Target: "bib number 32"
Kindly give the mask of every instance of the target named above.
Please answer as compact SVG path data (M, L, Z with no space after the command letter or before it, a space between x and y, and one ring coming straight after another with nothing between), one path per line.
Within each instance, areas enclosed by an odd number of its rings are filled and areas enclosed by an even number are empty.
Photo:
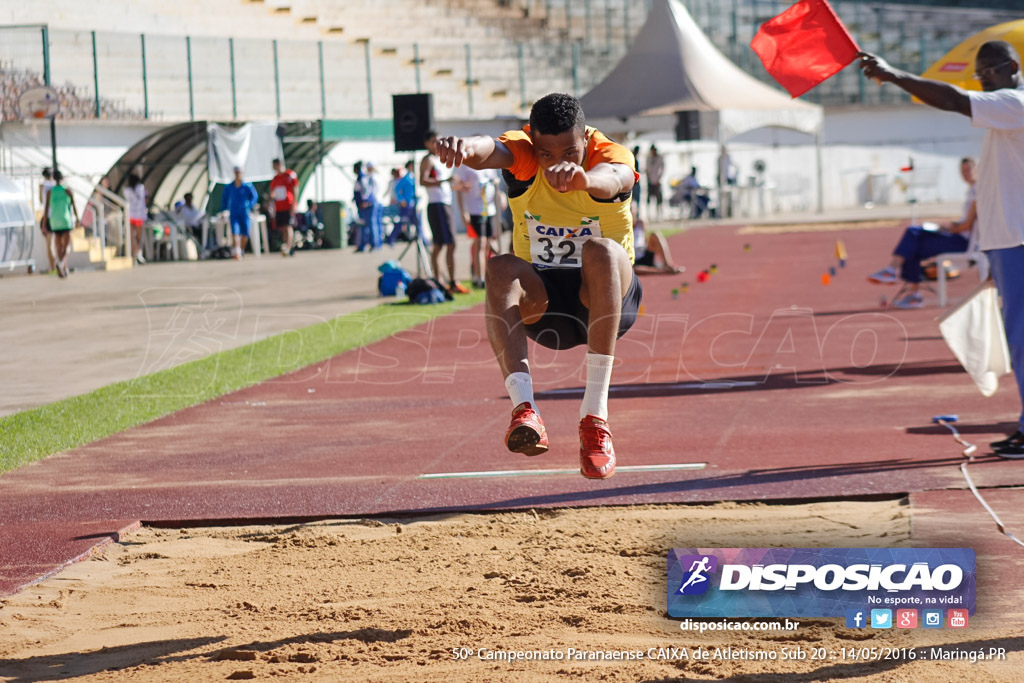
M570 239L557 240L547 237L539 237L536 242L540 248L536 256L537 260L546 265L554 265L564 267L580 267L580 258L581 246Z

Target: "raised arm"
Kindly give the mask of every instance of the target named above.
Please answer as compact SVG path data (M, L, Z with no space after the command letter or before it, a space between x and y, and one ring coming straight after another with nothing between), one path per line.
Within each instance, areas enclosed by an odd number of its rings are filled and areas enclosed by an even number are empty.
M511 167L514 162L513 154L504 144L493 138L485 136L475 136L464 138L450 136L437 139L437 154L442 163L449 167L463 165L476 169L503 169Z
M889 82L911 94L930 106L941 110L955 112L971 117L971 106L969 97L965 91L950 84L922 78L911 73L894 68L881 58L875 55L861 52L859 65L866 77L874 79L880 83Z

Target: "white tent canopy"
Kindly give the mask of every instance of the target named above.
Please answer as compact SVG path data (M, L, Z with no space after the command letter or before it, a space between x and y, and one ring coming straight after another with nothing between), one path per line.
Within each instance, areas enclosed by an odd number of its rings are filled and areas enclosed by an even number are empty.
M787 127L812 135L819 134L824 115L820 106L794 99L746 74L720 52L700 29L679 0L654 0L646 22L626 55L606 78L580 99L588 119L668 114L678 111L693 110L719 113L719 140L723 142L739 134L765 126Z

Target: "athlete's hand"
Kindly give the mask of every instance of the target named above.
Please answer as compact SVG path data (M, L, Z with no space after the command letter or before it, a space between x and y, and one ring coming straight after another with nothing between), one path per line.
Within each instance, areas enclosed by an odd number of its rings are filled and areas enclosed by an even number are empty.
M884 82L891 82L895 81L897 73L895 69L882 58L870 53L862 52L858 55L861 61L857 64L863 71L865 76L874 80L880 84Z
M547 181L552 188L559 192L578 191L585 191L589 189L589 179L584 169L578 164L564 161L544 170L544 174Z
M442 163L449 167L456 166L460 166L466 158L471 155L471 146L470 141L465 139L454 136L447 136L449 137L438 138L436 142L436 153Z

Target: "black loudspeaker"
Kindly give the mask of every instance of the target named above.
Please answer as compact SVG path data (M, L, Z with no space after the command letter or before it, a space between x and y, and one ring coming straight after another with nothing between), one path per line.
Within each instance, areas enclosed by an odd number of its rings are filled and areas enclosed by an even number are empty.
M675 135L677 141L701 140L700 112L695 110L675 111L676 118Z
M431 93L419 94L393 95L393 132L396 152L424 150L424 135L433 128L433 106Z

